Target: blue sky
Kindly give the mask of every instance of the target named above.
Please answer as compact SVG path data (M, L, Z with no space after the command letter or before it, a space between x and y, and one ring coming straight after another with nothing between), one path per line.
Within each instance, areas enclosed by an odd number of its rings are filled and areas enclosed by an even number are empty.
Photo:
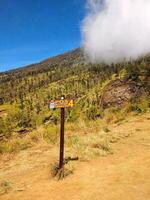
M80 46L81 41L81 37L80 28L81 22L84 17L85 8L85 4L86 0L0 0L0 71L3 71L18 67L37 62L49 57L72 49Z

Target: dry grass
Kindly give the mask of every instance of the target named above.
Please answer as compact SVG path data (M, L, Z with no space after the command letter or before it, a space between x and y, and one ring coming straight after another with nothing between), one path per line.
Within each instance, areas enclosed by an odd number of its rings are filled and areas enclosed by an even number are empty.
M0 195L6 194L7 193L12 189L11 184L11 183L7 181L4 181L0 183Z
M58 163L53 163L55 164L51 165L51 169L50 172L51 170L51 175L52 177L58 179L56 180L61 180L70 175L73 174L73 169L72 165L67 164L67 166L65 165L61 170L59 167Z
M150 143L149 131L150 125L149 120L150 118L148 113L144 115L132 116L131 118L127 118L128 122L123 121L121 125L115 124L110 125L103 123L104 126L98 124L101 121L93 121L93 132L92 129L92 120L89 124L85 122L85 129L89 132L86 134L80 134L81 129L76 132L72 131L72 133L67 131L65 137L65 156L79 157L79 161L75 162L70 162L64 166L74 173L65 180L58 182L48 175L50 175L50 163L56 163L58 156L58 148L52 144L50 149L49 145L41 147L40 145L22 152L16 155L6 164L6 159L1 161L4 172L1 173L1 180L9 180L13 185L12 191L7 193L3 198L14 199L25 199L30 196L33 199L38 199L40 193L42 199L48 199L50 193L52 198L59 199L61 195L65 199L71 199L75 197L78 199L83 199L83 195L87 199L100 199L103 195L103 199L119 199L121 189L124 199L132 199L129 197L144 199L149 199L149 150L149 141ZM42 128L37 135L38 139L38 142L45 142L44 135L46 134L45 129ZM24 186L25 190L23 192L17 193L15 188L22 188L22 182L30 188ZM6 188L8 184L4 184L4 192ZM140 197L138 191L143 191ZM114 193L107 193L108 189ZM67 124L67 130L69 130L69 124ZM109 157L102 158L102 156L107 156ZM55 175L56 180L59 178ZM82 161L88 161L89 162L79 162ZM60 172L60 179L62 174ZM25 169L25 164L27 164Z
M99 133L95 134L91 134L84 136L78 136L76 135L67 137L66 139L66 143L65 144L67 148L67 155L72 156L78 156L80 160L88 160L94 158L98 156L104 156L110 153L112 153L111 150L110 143L106 134L102 131ZM71 154L68 152L72 152Z
M104 156L112 152L110 145L111 141L115 141L113 133L113 137L109 128L110 121L119 125L126 122L121 112L113 113L107 111L105 119L100 119L88 121L80 120L80 119L75 123L69 123L69 122L65 124L65 144L69 151L73 153L78 156L82 159L87 159L92 158L96 156ZM6 153L17 152L28 148L38 143L47 143L53 145L58 145L59 141L59 129L60 129L59 125L53 125L49 124L49 125L42 126L35 130L20 138L19 136L4 142L0 142L0 153ZM73 155L68 155L71 156Z

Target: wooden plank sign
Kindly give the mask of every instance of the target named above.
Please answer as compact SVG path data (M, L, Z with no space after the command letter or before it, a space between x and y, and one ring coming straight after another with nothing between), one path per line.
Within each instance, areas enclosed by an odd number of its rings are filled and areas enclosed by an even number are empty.
M50 109L59 108L69 108L70 106L70 108L74 106L74 102L73 99L69 100L70 99L62 99L60 100L51 100L50 103Z
M59 163L59 169L63 169L64 163L64 132L65 116L65 108L70 108L74 106L74 100L72 99L65 99L63 95L60 100L50 100L50 109L59 108L61 108L61 118L60 133L60 148Z

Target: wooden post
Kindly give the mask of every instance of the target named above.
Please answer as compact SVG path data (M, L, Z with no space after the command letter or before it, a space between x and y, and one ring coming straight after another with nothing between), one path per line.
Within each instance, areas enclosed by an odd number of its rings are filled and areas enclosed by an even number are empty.
M63 169L64 165L64 132L65 116L65 108L70 108L74 106L74 102L73 99L65 99L65 96L62 96L60 100L50 100L50 109L59 108L61 108L61 118L60 133L60 147L59 162L59 169L62 169ZM61 171L63 170L59 170Z
M61 108L61 120L60 135L60 150L59 165L59 169L62 169L64 164L64 130L65 116L65 108Z

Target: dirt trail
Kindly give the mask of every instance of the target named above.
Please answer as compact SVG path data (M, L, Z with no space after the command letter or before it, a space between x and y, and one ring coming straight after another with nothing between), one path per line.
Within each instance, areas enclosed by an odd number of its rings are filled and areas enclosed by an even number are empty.
M115 125L111 126L112 134L117 132L121 133L126 132L133 132L131 136L117 142L118 143L113 144L114 154L98 158L94 160L86 162L76 162L74 174L69 176L62 181L58 181L51 178L49 171L50 171L50 163L57 159L57 149L53 148L49 148L49 146L42 147L40 146L21 152L12 159L6 159L6 157L1 158L0 165L0 179L10 181L14 188L7 194L0 196L0 200L75 200L150 200L150 115L148 115L131 118L128 122L119 126Z

